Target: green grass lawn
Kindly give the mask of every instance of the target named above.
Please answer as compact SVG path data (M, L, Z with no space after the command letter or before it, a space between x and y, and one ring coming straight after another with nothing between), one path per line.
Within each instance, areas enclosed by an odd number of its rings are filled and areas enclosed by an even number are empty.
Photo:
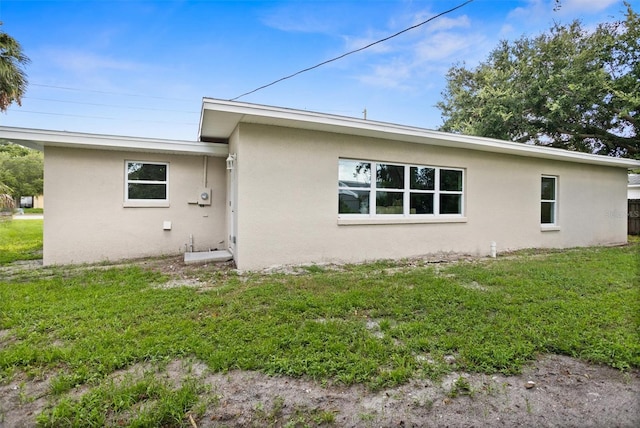
M42 258L42 248L43 220L13 220L11 221L0 221L0 265L7 264L19 260L33 260Z
M161 273L134 266L124 268L44 269L8 282L0 279L0 334L0 382L10 380L20 372L32 377L51 373L51 396L62 396L78 384L100 387L108 375L139 362L164 362L179 358L191 358L205 362L212 371L243 369L350 384L361 383L373 389L400 384L414 377L436 378L452 370L507 374L520 372L524 364L545 353L563 354L621 369L640 368L639 314L640 308L638 272L640 241L621 247L573 249L565 251L527 251L497 259L441 264L390 262L343 266L336 270L313 265L299 275L271 274L226 274L202 267L189 272L208 287L161 287L171 278ZM47 424L70 403L64 400L42 418ZM455 357L455 365L446 364L445 355Z

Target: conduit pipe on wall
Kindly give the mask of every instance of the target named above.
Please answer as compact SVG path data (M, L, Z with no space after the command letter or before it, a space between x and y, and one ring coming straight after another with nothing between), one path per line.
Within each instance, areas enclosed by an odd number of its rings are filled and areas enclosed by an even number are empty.
M208 156L204 155L206 156L203 156L203 188L207 188L208 178Z
M496 258L497 254L497 245L495 241L491 241L490 246L490 255L492 258Z

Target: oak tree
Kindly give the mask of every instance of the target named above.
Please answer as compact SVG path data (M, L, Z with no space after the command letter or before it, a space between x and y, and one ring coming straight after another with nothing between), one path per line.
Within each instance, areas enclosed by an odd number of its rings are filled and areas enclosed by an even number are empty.
M566 25L555 24L549 31L534 38L523 37L513 42L503 41L477 67L470 69L462 65L453 66L447 73L447 84L442 100L436 105L441 111L444 122L440 129L445 131L496 138L607 155L640 158L639 114L640 110L640 19L628 3L624 20L602 23L594 30L585 29L579 21Z

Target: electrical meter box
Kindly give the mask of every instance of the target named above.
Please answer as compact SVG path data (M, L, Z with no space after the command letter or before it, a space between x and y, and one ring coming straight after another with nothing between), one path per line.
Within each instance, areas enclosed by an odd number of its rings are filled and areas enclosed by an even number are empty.
M204 188L199 191L198 196L198 205L203 206L207 206L211 205L211 193L212 193L210 188Z

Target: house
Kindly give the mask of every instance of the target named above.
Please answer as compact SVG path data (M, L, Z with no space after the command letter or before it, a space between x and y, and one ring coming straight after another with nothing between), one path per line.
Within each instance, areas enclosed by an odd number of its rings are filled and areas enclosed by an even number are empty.
M628 174L628 191L627 198L630 200L640 200L640 174Z
M19 207L22 208L31 208L44 209L44 199L43 195L38 195L34 196L20 196Z
M450 252L482 256L491 254L492 244L500 251L534 247L555 248L626 243L627 237L627 169L640 167L640 161L595 155L319 113L205 98L202 106L198 141L176 141L0 127L0 139L44 150L47 205L44 232L44 264L74 263L215 250L230 253L240 269L257 269L275 265L326 262L356 262Z

